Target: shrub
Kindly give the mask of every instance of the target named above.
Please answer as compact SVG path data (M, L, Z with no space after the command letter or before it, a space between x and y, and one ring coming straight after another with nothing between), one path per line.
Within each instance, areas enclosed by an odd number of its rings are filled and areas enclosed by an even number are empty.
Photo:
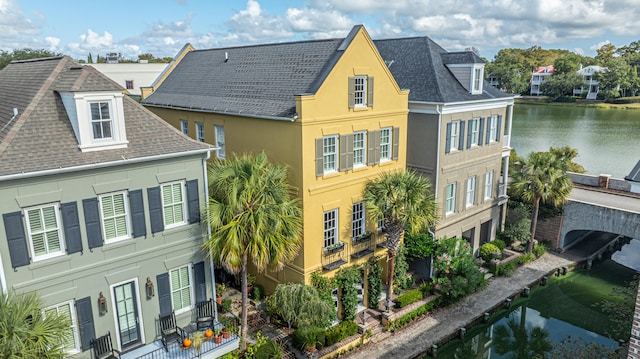
M608 100L606 102L612 103L615 104L627 104L640 102L640 97L638 96L634 97L625 97Z
M502 275L507 276L511 276L516 268L517 266L516 260L511 261L504 264L500 264L496 265L493 269L493 274L497 276Z
M533 254L537 257L539 257L543 255L548 249L547 250L547 245L543 243L535 243L533 247Z
M283 356L283 349L279 345L279 344L274 341L270 338L266 338L268 339L256 349L254 355L254 359L281 359Z
M434 287L432 282L423 282L420 286L420 290L424 298L425 297L432 293Z
M496 245L491 242L487 242L482 245L480 249L480 255L482 259L486 261L490 261L493 259L500 258L501 256L501 250Z
M410 312L403 315L397 319L389 323L389 330L393 331L402 327L416 319L426 314L431 310L439 306L444 303L443 297L438 297L438 298L423 305L415 309Z
M555 102L570 103L576 102L576 98L575 97L567 96L560 96L555 99Z
M232 301L230 298L226 298L222 300L222 308L224 312L230 312L232 303Z
M491 242L492 243L500 249L500 251L504 250L506 248L506 244L503 240L499 239L496 239Z
M368 273L368 301L367 306L370 308L377 309L378 308L382 290L382 268L380 264L380 258L376 257L372 257L367 261Z
M252 293L252 298L257 301L261 300L264 296L265 293L264 288L263 286L259 284L255 284Z
M329 346L341 341L346 338L350 336L354 335L358 333L358 326L355 322L346 320L341 322L337 325L328 329L326 332L326 345Z
M395 303L398 308L402 308L410 304L417 302L423 298L423 292L419 289L415 289L407 291L395 298Z
M295 330L292 335L292 339L295 347L301 350L306 350L309 346L314 346L318 343L318 339L324 336L324 329L318 327L310 326L305 326Z
M536 256L532 253L526 253L524 254L518 258L520 264L525 264L534 261L536 258Z

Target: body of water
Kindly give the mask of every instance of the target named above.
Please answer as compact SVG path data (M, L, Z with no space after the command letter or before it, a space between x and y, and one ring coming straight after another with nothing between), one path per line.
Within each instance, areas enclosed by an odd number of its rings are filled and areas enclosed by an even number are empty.
M469 329L463 340L457 339L441 347L436 356L440 359L474 359L493 358L529 359L537 356L551 358L552 348L568 340L579 340L583 343L593 343L614 349L617 345L619 328L597 304L606 298L610 298L612 288L625 286L637 272L612 260L606 260L589 270L577 270L564 276L552 278L546 286L534 288L528 298L521 298L514 303L511 309L496 313L487 324L481 324ZM426 354L425 358L432 357Z
M548 151L550 147L559 147L567 145L578 150L579 156L574 160L583 166L589 174L609 174L616 178L623 178L628 175L640 158L640 110L626 109L604 109L576 106L557 106L519 103L514 106L513 126L511 136L511 146L515 149L519 156L525 156L534 151Z

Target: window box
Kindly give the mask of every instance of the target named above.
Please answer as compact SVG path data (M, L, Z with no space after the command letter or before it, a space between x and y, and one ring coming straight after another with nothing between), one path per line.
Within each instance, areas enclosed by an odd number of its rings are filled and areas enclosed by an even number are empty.
M354 238L353 237L353 241L356 243L359 243L364 242L370 240L371 236L371 232L366 232Z
M343 242L339 242L334 244L333 244L325 248L325 252L328 254L331 254L339 252L343 250L344 250L344 244Z

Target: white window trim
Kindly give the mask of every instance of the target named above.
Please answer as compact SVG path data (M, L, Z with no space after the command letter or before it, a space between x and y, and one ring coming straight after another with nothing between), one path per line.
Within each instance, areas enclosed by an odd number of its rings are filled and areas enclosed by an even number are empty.
M479 127L480 119L478 118L474 118L470 120L469 121L469 129L471 140L471 147L478 146L478 144L480 136L480 131Z
M189 135L188 126L188 121L186 120L180 120L180 124L182 133L188 136Z
M386 162L391 160L393 147L393 129L390 127L384 127L386 128L381 128L380 133L380 162ZM383 142L383 133L388 132L388 142ZM386 151L387 155L383 157L383 147L386 146Z
M323 174L329 174L338 172L339 166L339 139L338 135L332 135L328 136L323 136ZM334 139L334 145L333 143L334 151L332 152L326 152L325 141L332 138ZM326 157L329 155L333 155L334 160L333 163L334 163L333 167L329 168L326 167L327 162Z
M176 315L192 310L194 306L194 286L192 269L192 265L190 262L189 264L183 265L169 270L169 274L170 292L172 307L175 311ZM182 268L187 267L187 270L189 278L189 297L190 295L189 302L190 302L189 306L176 310L175 309L175 305L173 301L173 296L174 290L173 285L171 279L171 272L182 269Z
M470 84L471 94L482 94L483 90L484 65L478 64L473 66L472 71L471 82ZM478 86L475 86L477 82Z
M461 122L459 121L452 121L451 123L450 146L449 151L458 151L459 147Z
M225 145L224 126L218 125L214 125L214 131L216 147L217 146L221 148L216 151L216 157L222 159L226 159L226 149ZM220 132L218 131L221 131L222 136L219 136Z
M467 179L466 197L466 207L470 207L474 205L475 203L476 181L476 176L472 176Z
M101 221L101 226L103 235L105 240L105 244L117 242L128 239L132 238L131 229L131 215L129 207L128 192L126 191L120 191L118 192L108 193L99 196L99 201ZM123 194L123 200L125 213L124 217L126 222L126 234L115 238L107 239L105 224L105 215L103 211L103 198L108 197L112 197L119 194Z
M124 112L123 97L125 96L121 91L112 93L98 92L76 92L72 93L68 92L61 92L60 95L63 103L68 114L79 144L78 146L82 152L86 152L113 149L126 148L128 144L124 119ZM91 111L90 104L97 102L109 102L112 124L112 137L106 139L94 140L91 119Z
M88 102L89 108L89 115L91 140L95 143L106 142L113 142L118 134L114 132L115 128L114 112L113 110L114 104L112 100L97 100ZM92 105L106 103L108 108L108 119L102 119L94 120L93 117ZM93 131L93 126L95 122L105 123L108 122L109 126L110 136L106 137L96 138Z
M354 92L354 108L362 108L367 107L367 83L368 81L367 76L355 76L353 81L354 85L353 94ZM358 91L357 89L359 85L358 82L362 80L362 91ZM359 101L360 100L363 102L359 103Z
M454 182L448 184L446 189L445 208L446 214L450 214L455 213L457 184ZM451 208L449 208L448 203L451 203ZM451 190L453 191L449 191L449 188L453 189ZM449 195L449 192L451 192L451 195Z
M488 199L492 198L493 194L493 171L488 171L485 175L485 188L484 199Z
M205 142L205 132L204 123L200 122L196 122L196 139L200 142Z
M354 132L354 145L353 149L354 153L354 162L353 164L354 168L363 167L367 166L367 131L356 131L358 132ZM357 163L355 159L355 154L356 150L362 150L362 161L361 163ZM357 148L355 147L356 141L356 135L362 135L363 139L362 140L362 146L361 148Z
M47 307L42 310L42 315L43 319L46 318L46 311L50 310L55 308L58 313L59 311L59 307L66 305L68 305L71 318L71 325L70 327L73 334L74 340L74 347L66 351L66 353L71 354L75 354L80 353L80 339L77 320L76 316L75 305L75 301L71 300L52 305Z
M498 142L497 115L493 115L489 117L489 123L487 124L490 128L489 133L489 142Z
M65 240L63 236L62 224L60 216L60 209L58 203L49 203L41 205L27 208L24 209L24 216L25 220L30 252L32 260L35 262L48 259L53 258L64 255L66 253L65 248ZM56 252L50 253L44 255L36 256L33 241L31 230L30 221L28 211L36 209L41 210L48 207L54 207L54 212L56 217L56 221L59 241L60 241L60 250ZM46 240L45 243L46 246Z
M353 203L352 208L352 239L353 239L366 233L366 210L364 201ZM360 207L359 213L361 218L355 220L356 211L356 206ZM360 233L355 234L357 225Z
M187 214L186 191L186 187L184 181L177 181L173 182L169 182L160 184L161 192L161 198L163 221L165 229L168 229L181 226L187 224ZM168 225L165 221L165 209L166 205L164 201L164 191L165 186L171 186L177 183L179 183L181 187L182 199L182 205L183 221L179 222L175 222Z
M339 208L334 208L323 213L323 248L327 248L332 245L339 243L338 233L339 223ZM334 213L334 219L335 225L329 229L325 228L327 222L326 215L332 212ZM326 233L332 229L333 231L333 238L332 243L328 243L325 237Z

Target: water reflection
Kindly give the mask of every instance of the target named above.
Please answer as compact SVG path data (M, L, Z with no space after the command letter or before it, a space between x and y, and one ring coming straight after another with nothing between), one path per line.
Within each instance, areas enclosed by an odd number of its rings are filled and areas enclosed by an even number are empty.
M622 250L618 251L612 255L612 259L617 262L629 268L635 269L636 271L640 271L640 256L637 254L640 253L640 240L636 239L632 239L629 243L623 246Z

